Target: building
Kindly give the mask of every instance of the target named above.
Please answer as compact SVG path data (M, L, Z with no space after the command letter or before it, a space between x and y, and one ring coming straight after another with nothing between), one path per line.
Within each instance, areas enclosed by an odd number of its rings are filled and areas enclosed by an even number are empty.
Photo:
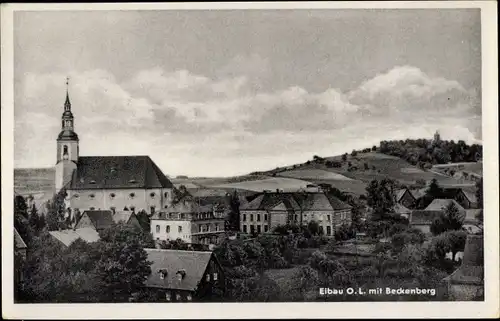
M171 204L173 185L152 160L147 156L80 156L79 145L79 137L74 130L74 118L68 92L67 90L62 117L61 131L57 139L57 148L55 172L55 182L56 192L65 191L65 198L66 206L71 212L77 209L81 211L88 210L134 210L138 213L141 209L151 214Z
M431 234L430 228L434 220L442 216L443 212L440 210L415 210L411 212L409 220L410 227L416 228L420 230L426 234Z
M323 192L301 193L287 193L278 192L274 193L263 193L250 202L240 207L240 228L243 233L255 233L259 234L273 231L278 225L295 224L300 224L304 225L314 221L318 223L321 232L328 236L333 236L336 229L342 225L351 223L352 210L351 206L342 202L333 196Z
M412 211L403 205L399 203L396 203L394 207L394 211L395 213L400 215L403 217L408 219Z
M133 212L129 211L121 211L114 213L110 210L87 210L89 211L84 211L81 217L74 227L77 229L85 228L87 227L92 228L98 231L111 227L114 224L123 223L141 228L141 226L136 216Z
M454 200L452 199L434 199L425 209L425 210L430 211L441 211L444 215L446 208L451 205L449 204L454 204L458 211L461 217L465 217L466 211L461 205Z
M444 187L443 190L443 194L441 198L444 199L453 199L465 209L470 209L474 204L474 200L469 199L469 196L464 192L462 188L450 187Z
M462 264L459 268L450 275L444 279L448 285L448 294L450 299L458 301L480 300L484 300L484 244L483 235L469 235L467 237Z
M184 302L209 300L214 297L220 296L224 293L225 281L223 270L216 257L212 252L153 249L145 249L148 256L147 260L152 262L150 275L144 284L149 290L155 292L167 302Z
M396 203L398 203L409 209L414 207L416 202L416 198L413 196L409 189L405 188L404 189L400 189L395 192L396 199Z
M74 229L69 229L57 231L50 231L49 234L64 245L64 246L69 247L72 243L78 239L81 239L86 242L90 243L98 241L100 238L97 230L91 227L86 227L82 228Z
M160 241L167 241L179 239L187 243L196 244L217 245L222 241L225 235L225 223L226 211L225 207L210 204L202 205L191 199L183 199L164 210L154 214L151 218L151 232L155 240Z
M14 245L15 253L20 255L23 260L25 260L27 255L27 246L25 242L18 232L17 229L14 228Z

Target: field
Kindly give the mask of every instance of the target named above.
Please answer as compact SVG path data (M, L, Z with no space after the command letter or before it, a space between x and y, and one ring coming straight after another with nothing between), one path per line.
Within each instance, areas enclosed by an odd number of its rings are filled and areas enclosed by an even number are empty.
M295 191L301 188L306 188L307 184L312 184L312 182L297 179L278 177L271 177L265 179L250 181L246 181L242 182L207 186L208 187L218 189L236 189L247 190L257 192L261 192L265 190L269 190L274 191L277 189L281 189L285 192Z
M335 173L331 171L313 168L313 169L296 170L288 171L278 174L278 176L298 179L311 180L352 180L352 179L340 174Z

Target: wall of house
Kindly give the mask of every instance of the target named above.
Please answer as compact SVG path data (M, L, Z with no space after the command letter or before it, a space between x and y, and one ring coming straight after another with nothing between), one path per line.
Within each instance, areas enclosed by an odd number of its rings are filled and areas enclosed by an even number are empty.
M61 190L65 185L71 181L73 171L77 168L77 166L73 161L69 160L61 160L56 164L55 169L55 187L57 192Z
M131 225L142 229L142 227L140 223L135 215L132 215L128 222L128 224L130 224Z
M400 200L399 203L408 208L412 208L414 206L415 200L409 193L410 192L406 191L403 196Z
M259 229L261 233L264 233L267 227L268 232L271 228L270 226L270 222L272 215L267 214L267 211L260 210L254 211L240 211L240 231L246 233L250 233L253 225L254 231L258 233ZM265 219L267 215L267 220Z
M179 238L185 242L190 243L192 242L191 232L192 228L192 222L188 220L151 220L151 232L155 240L164 240L166 241L171 240L175 240ZM167 226L169 226L169 233L167 233ZM182 229L179 233L179 226Z
M224 292L225 284L225 280L223 271L222 267L218 264L213 257L208 264L197 290L196 295L197 300L203 300L203 298L208 296L211 297L218 296L222 296Z
M270 232L274 230L278 225L286 225L288 221L288 212L284 211L271 211L269 214L269 226L268 231ZM265 231L265 229L262 230Z
M172 198L172 189L155 189L100 189L70 190L67 191L67 205L73 209L77 208L82 212L91 208L104 210L108 210L114 208L118 211L124 210L125 207L131 210L134 206L136 214L143 209L149 214L154 205L155 211L159 211L171 204ZM133 192L134 196L130 196ZM153 192L154 196L150 196Z
M192 221L191 229L192 235L192 242L199 244L216 245L221 243L224 237L224 218L211 218L207 219L196 220Z

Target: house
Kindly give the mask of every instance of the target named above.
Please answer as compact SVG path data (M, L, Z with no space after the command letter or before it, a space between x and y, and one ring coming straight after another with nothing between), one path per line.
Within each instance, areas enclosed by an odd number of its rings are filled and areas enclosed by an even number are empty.
M153 291L163 297L165 302L182 302L210 300L210 298L220 296L224 293L225 283L224 272L214 253L210 252L155 249L145 249L148 255L147 260L151 262L151 273L145 283L145 285L149 291Z
M465 194L462 188L450 187L446 187L444 188L443 189L443 195L439 198L446 199L453 199L465 209L470 209L472 206L474 202L469 199L470 195L469 196L469 197Z
M156 213L152 216L150 228L154 239L158 241L162 241L175 240L180 238L184 242L192 244L203 244L213 246L221 243L225 235L225 225L226 209L224 206L210 205L201 205L193 199L184 199L160 212Z
M20 255L23 260L27 259L26 258L27 252L27 246L25 242L18 232L17 229L14 228L14 245L15 253Z
M86 210L123 210L127 209L138 212L142 210L152 213L171 204L172 198L173 184L162 172L149 156L80 156L79 143L79 137L74 130L74 118L68 92L67 90L61 121L61 130L57 138L57 143L55 173L55 188L57 193L64 193L66 206L72 214L76 209L82 212Z
M451 299L457 301L484 300L484 242L483 235L469 235L467 237L461 266L450 275L444 279L448 286L448 294Z
M443 212L440 210L415 210L412 211L409 219L409 223L410 227L416 228L420 230L426 234L431 234L430 228L434 220L442 216Z
M351 223L351 206L341 201L332 195L322 192L293 193L286 193L279 192L275 193L263 193L250 202L240 207L240 228L243 233L264 233L272 231L279 225L292 224L301 224L306 225L311 221L315 221L319 224L319 228L321 232L328 236L333 236L336 229L342 225Z
M91 227L83 227L85 228L69 229L57 231L50 231L49 234L57 240L61 242L64 246L69 247L72 243L78 239L81 239L86 242L90 243L98 241L100 238L97 230Z
M394 211L395 213L400 215L408 219L412 211L403 205L399 203L396 203L394 207Z
M84 211L79 221L76 223L75 228L78 229L88 227L92 228L98 231L108 228L115 224L122 222L123 223L141 228L141 226L136 216L133 212L127 211L121 211L114 213L110 210L87 210L89 211Z
M425 209L425 210L432 211L442 211L444 215L445 210L450 204L454 204L455 206L458 210L459 214L461 217L465 217L465 213L466 213L465 209L458 203L453 199L434 199Z
M478 217L481 211L484 211L481 209L468 209L464 211L466 212L462 228L470 234L475 234L483 230L483 226L482 222L478 220Z
M411 208L415 207L416 199L410 191L409 189L405 188L404 189L400 189L395 191L396 203L403 205L406 208Z

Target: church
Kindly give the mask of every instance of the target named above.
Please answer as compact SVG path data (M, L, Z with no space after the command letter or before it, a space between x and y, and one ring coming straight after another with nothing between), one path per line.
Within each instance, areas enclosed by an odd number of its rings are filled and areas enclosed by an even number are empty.
M77 210L81 212L88 210L133 211L137 212L144 210L151 215L160 210L169 207L172 203L173 184L149 156L80 156L79 143L79 138L74 129L74 121L69 94L67 88L61 127L61 131L57 139L57 159L55 169L55 185L57 193L64 189L66 195L65 202L70 215Z

